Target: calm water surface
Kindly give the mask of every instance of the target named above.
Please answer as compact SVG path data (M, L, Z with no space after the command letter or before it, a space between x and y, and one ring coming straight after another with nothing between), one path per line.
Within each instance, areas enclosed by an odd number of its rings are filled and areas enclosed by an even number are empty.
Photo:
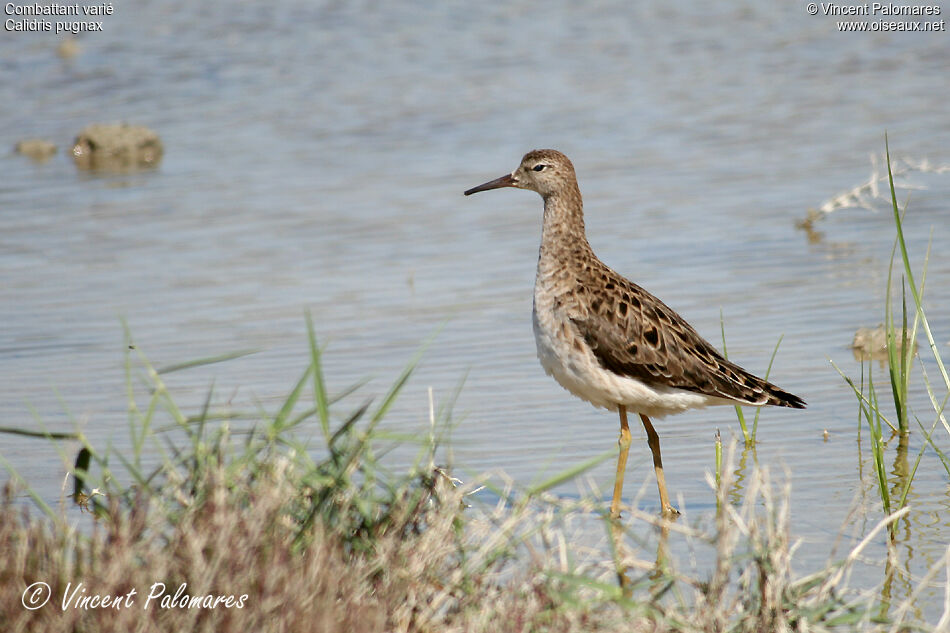
M810 209L865 180L887 130L894 153L950 164L948 34L839 34L832 19L807 15L803 3L676 2L634 9L626 3L511 2L493 7L451 2L398 8L367 3L285 1L272 5L172 2L120 7L104 20L104 33L79 37L80 55L64 62L51 35L5 33L0 40L0 97L5 113L0 148L35 135L66 145L86 123L119 120L150 126L163 137L167 154L155 172L116 176L79 174L63 152L41 166L11 152L0 153L0 426L84 431L96 446L127 443L122 318L138 345L157 366L249 348L261 351L242 359L167 376L180 405L195 410L213 383L218 404L275 409L308 363L304 311L312 313L334 390L372 376L359 398L381 395L423 341L444 324L387 422L393 430L414 431L427 425L427 387L443 402L464 377L451 446L457 475L502 469L524 485L611 448L618 421L564 393L538 366L529 322L542 204L534 193L506 190L463 199L462 190L507 172L533 147L556 147L573 158L585 194L589 240L605 262L658 295L718 346L722 312L732 359L761 374L780 335L784 335L771 378L808 401L808 411L767 410L761 415L758 452L745 460L787 470L792 487L792 532L803 541L795 565L802 571L823 565L839 532L863 534L880 518L865 443L858 445L856 400L828 360L854 375L861 372L848 347L855 329L881 322L893 225L886 208L840 210L816 226L824 238L812 242L794 224ZM917 265L932 238L926 305L944 357L950 356L949 176L914 173L905 230ZM715 507L702 476L712 467L715 429L728 438L740 432L732 409L720 408L660 421L668 484L693 518ZM946 471L926 453L911 489L903 561L918 578L945 550L950 516ZM2 453L47 499L57 499L65 466L55 449L43 441L4 436ZM646 443L633 445L627 492L645 484L644 507L656 505ZM614 468L607 463L591 473L597 485L609 490ZM933 423L922 391L914 400L923 424ZM909 448L911 463L921 447L916 433ZM868 556L883 559L883 543Z

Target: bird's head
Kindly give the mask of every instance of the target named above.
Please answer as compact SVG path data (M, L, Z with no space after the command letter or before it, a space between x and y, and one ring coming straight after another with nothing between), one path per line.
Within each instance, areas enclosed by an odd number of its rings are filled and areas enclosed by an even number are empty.
M570 160L563 154L555 150L547 149L529 151L523 158L519 166L511 173L472 188L464 192L466 196L482 191L506 187L512 187L530 190L538 193L545 199L576 182L574 168Z

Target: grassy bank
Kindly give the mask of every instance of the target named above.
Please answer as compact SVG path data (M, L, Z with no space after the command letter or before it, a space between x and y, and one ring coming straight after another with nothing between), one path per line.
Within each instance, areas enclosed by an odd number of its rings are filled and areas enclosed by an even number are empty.
M413 466L396 474L378 465L380 423L415 367L412 361L377 405L336 412L336 397L326 391L319 347L311 332L311 362L279 408L238 439L209 407L191 418L180 411L158 372L137 352L130 352L130 372L150 381L146 402L138 403L130 388L131 455L101 453L78 434L82 446L74 471L81 510L23 509L24 482L10 481L0 502L0 543L8 558L0 574L0 618L6 631L504 631L675 631L888 630L875 600L848 591L848 580L861 552L897 514L882 523L853 551L817 574L796 578L791 567L793 548L788 528L788 489L771 484L767 471L754 471L739 504L724 497L731 487L729 457L719 485L720 509L708 530L671 523L635 510L626 518L620 541L575 542L578 525L600 525L605 535L611 528L602 499L564 500L548 494L546 489L580 472L576 467L528 491L498 484L494 493L471 494L481 482L460 483L433 462L435 443L450 408L432 412L432 428ZM707 574L683 573L665 553L670 533L712 553L716 566ZM326 450L306 451L293 432L303 423L320 426ZM177 442L154 428L160 416L177 422ZM143 469L141 455L160 450L164 463L150 471ZM615 581L618 569L625 569L630 585L622 591Z

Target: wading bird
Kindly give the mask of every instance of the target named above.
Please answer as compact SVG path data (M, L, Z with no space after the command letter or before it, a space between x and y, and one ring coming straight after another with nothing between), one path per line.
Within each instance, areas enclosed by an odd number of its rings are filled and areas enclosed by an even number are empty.
M663 470L659 439L650 419L712 405L780 406L804 409L804 401L728 361L678 314L647 291L613 271L596 257L586 237L582 201L573 165L564 154L551 149L530 151L513 172L463 192L467 195L508 186L537 192L544 201L543 227L534 293L533 326L539 359L544 370L569 392L593 405L620 412L620 447L610 515L618 519L626 464L631 438L626 412L638 414L644 426L653 458L662 511L666 516L679 514L669 501Z

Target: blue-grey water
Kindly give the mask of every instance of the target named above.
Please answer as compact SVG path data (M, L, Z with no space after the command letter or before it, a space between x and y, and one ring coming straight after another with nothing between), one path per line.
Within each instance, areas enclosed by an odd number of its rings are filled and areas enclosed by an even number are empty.
M386 422L389 430L416 432L428 426L428 386L443 403L464 377L448 458L460 476L502 469L524 486L615 446L618 420L567 395L537 365L530 323L532 285L540 231L541 200L532 193L503 189L464 199L461 191L512 170L529 148L556 147L573 158L585 196L589 239L603 261L658 295L718 346L723 315L730 357L761 374L779 337L784 336L770 377L809 402L807 411L765 410L758 427L757 463L790 474L797 570L823 565L840 531L863 534L882 516L854 395L829 362L860 376L848 345L856 328L881 323L894 226L887 204L840 210L815 224L819 240L795 226L809 210L865 181L888 133L893 154L950 165L950 40L947 33L839 33L833 17L809 15L804 2L670 2L659 6L618 2L394 3L286 1L275 3L180 2L120 3L98 33L81 34L74 58L56 55L62 35L6 32L0 33L0 170L0 426L61 431L81 428L95 446L128 446L123 319L139 347L157 367L253 347L255 355L165 376L181 407L195 413L213 384L216 404L237 410L276 409L309 362L304 311L311 312L333 392L369 376L369 384L339 407L341 415L370 395L378 400L426 338L439 331ZM925 303L940 353L950 357L949 174L908 173L906 236L918 274L931 239ZM716 428L728 439L740 433L734 411L723 407L659 421L668 485L693 518L715 508L703 474L712 468ZM166 153L155 171L117 175L78 173L65 149L89 122L145 124L161 135ZM944 553L950 520L947 473L928 448L913 480L903 562L918 578ZM56 444L4 434L1 454L51 503L58 498L65 466ZM644 507L656 509L648 450L639 433L628 470L628 497L645 484ZM36 135L61 145L54 159L39 165L12 151L16 141ZM928 429L935 418L917 373L913 408ZM607 462L591 473L603 491L612 483L613 465ZM911 465L923 443L915 426L908 451ZM950 438L939 423L933 439L946 452ZM883 538L867 554L883 561ZM924 595L937 610L942 588ZM887 396L886 376L875 364L876 377ZM67 460L77 447L61 442Z

